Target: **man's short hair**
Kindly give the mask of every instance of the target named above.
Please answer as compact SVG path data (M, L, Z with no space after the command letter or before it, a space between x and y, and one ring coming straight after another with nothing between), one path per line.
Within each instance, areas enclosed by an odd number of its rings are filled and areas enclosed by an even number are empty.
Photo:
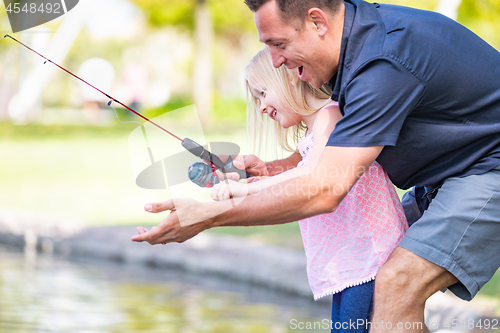
M302 27L309 9L314 7L319 8L330 13L335 14L342 0L249 0L245 0L245 4L254 12L260 9L265 3L272 1L276 1L282 18L283 22L290 22L299 23L300 27Z

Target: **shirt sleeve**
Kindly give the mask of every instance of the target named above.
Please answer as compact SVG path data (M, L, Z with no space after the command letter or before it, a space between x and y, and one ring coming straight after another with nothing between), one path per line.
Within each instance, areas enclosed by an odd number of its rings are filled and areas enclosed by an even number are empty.
M419 79L409 69L392 58L374 60L362 67L346 85L344 97L344 116L337 124L328 141L327 146L359 147L380 146L395 146L405 118L418 106L426 88Z

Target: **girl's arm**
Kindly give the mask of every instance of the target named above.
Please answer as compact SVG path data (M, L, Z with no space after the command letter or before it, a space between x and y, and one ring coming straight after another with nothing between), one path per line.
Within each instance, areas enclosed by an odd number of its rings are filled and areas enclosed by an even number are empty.
M266 188L288 180L294 178L302 176L314 171L319 161L322 152L326 144L331 133L334 129L336 124L342 117L337 105L331 105L318 111L313 128L313 138L314 142L313 149L308 162L307 166L303 166L292 169L272 177L267 178L263 180L247 184L230 181L225 181L215 186L212 190L211 196L215 200L224 200L233 197L239 197L258 192Z

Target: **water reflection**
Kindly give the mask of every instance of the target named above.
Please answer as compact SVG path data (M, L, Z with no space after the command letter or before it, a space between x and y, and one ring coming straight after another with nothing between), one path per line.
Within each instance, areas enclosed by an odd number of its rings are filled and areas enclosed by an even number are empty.
M117 265L108 263L104 266L88 262L71 262L55 257L38 255L35 260L29 259L20 252L9 251L0 246L0 332L162 332L189 333L208 332L227 333L241 332L272 333L301 332L290 328L290 319L319 322L329 316L329 305L314 303L264 289L202 276L188 275L170 271L148 269L138 266ZM303 330L309 332L326 332L329 330Z

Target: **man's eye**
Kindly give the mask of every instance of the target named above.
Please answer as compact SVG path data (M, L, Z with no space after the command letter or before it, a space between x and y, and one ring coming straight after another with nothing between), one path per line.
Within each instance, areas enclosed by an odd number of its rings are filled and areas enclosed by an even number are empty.
M283 43L274 43L274 47L279 48L281 48L282 44Z

